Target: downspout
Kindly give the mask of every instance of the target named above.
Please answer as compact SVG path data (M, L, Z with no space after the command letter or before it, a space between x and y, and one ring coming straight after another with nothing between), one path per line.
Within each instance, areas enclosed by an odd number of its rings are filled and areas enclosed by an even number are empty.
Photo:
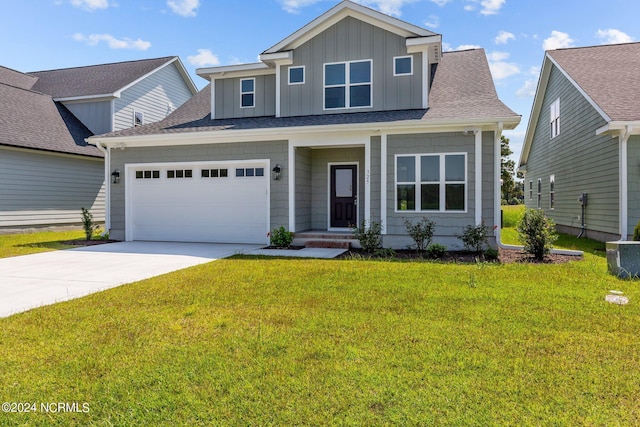
M111 187L110 163L110 147L108 148L103 147L100 143L96 143L96 147L104 154L105 162L104 160L105 170L105 231L105 235L109 233L111 228L110 211L110 205L111 195L110 197Z
M627 126L620 134L619 159L619 167L620 171L619 176L619 222L620 240L623 241L627 240L628 222L628 141L632 130L631 126Z

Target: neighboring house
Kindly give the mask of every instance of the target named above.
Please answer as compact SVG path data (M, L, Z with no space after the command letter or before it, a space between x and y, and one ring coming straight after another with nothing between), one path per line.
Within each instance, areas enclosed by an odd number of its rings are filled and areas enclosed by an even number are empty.
M546 53L521 156L519 168L525 172L525 200L528 207L542 209L555 221L559 230L600 240L626 240L640 219L640 97L640 43L623 44L553 50Z
M435 240L459 248L458 236L465 226L485 223L489 228L500 223L500 137L503 129L513 129L521 119L498 99L483 49L442 53L442 36L346 0L261 54L259 63L199 69L198 74L212 83L166 119L147 126L90 138L89 142L107 149L106 172L124 171L124 181L108 186L111 204L107 221L114 239L143 240L268 243L268 232L282 225L290 231L348 231L352 225L382 221L384 246L403 248L412 243L405 230L405 219L431 218L437 223Z
M23 73L0 66L0 229L72 224L80 223L80 207L89 208L97 221L103 221L105 205L104 180L104 153L97 148L86 144L85 139L95 134L119 130L164 119L170 112L196 94L197 90L177 57L163 58L30 73Z

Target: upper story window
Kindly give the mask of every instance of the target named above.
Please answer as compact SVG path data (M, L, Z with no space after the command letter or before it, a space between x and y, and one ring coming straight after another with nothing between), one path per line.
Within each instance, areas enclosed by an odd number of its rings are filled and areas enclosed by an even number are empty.
M551 137L552 139L560 134L560 100L559 98L551 104L550 109L550 115Z
M134 110L133 116L134 122L134 127L142 126L144 123L144 115L142 112Z
M305 84L305 66L297 66L295 67L290 67L289 72L288 85Z
M555 209L555 175L550 175L549 186L549 206L551 210Z
M372 60L367 60L363 61L354 61L338 63L324 64L324 108L329 109L352 108L364 108L372 106L372 94L371 90L372 82Z
M394 69L393 76L413 75L413 56L404 56L402 57L394 57L393 61L395 61L393 65Z
M437 211L441 212L466 210L467 161L465 153L455 153L453 154L402 155L396 156L396 211Z
M541 209L542 191L542 180L539 178L537 181L537 208L540 209Z
M241 108L251 108L255 106L255 78L251 78L247 79L241 79Z

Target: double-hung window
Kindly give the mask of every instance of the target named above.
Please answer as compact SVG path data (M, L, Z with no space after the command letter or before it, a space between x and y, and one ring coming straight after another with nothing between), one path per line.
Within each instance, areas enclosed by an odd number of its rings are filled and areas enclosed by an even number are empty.
M550 109L550 117L551 137L552 139L560 134L560 100L559 98L551 104Z
M240 86L241 84L241 108L250 108L255 107L255 78L251 78L247 79L241 79Z
M466 211L467 158L465 153L455 153L451 154L403 155L396 156L396 211L434 211L438 212L461 211Z
M541 209L542 189L542 180L539 178L537 181L537 208L540 209Z
M372 107L372 60L365 60L363 61L355 61L324 64L324 109L361 108Z
M550 206L549 206L551 210L555 209L555 175L550 175L549 188L549 200Z

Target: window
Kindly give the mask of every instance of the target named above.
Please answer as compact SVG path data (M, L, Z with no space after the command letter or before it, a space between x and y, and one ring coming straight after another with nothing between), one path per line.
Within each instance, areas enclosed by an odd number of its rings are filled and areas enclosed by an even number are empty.
M142 126L144 123L144 116L142 112L134 110L134 127Z
M537 208L540 209L541 209L541 203L542 185L540 177L537 181Z
M255 106L255 78L248 79L241 79L241 108L251 108Z
M529 200L532 200L533 196L533 184L531 180L529 182Z
M192 175L192 170L168 170L167 173L167 179L184 178L192 178L193 174Z
M139 170L135 172L135 175L136 179L159 179L160 177L160 171L156 170Z
M437 211L441 212L450 211L466 211L466 154L461 152L456 154L414 155L396 155L396 211Z
M551 137L552 139L560 134L560 99L558 98L550 107L550 115Z
M289 70L289 82L288 80L289 85L304 84L305 82L305 68L304 66L301 66L297 67L290 67Z
M550 175L549 187L549 191L550 209L554 210L555 206L555 175Z
M411 75L413 74L413 56L405 56L403 57L394 57L394 63L393 74L394 76Z
M263 177L264 175L264 168L236 168L236 177Z
M324 109L352 108L364 108L372 106L371 86L372 80L372 60L356 61L340 63L324 64Z
M225 168L221 169L201 169L201 177L204 178L224 178L228 177L228 170Z

